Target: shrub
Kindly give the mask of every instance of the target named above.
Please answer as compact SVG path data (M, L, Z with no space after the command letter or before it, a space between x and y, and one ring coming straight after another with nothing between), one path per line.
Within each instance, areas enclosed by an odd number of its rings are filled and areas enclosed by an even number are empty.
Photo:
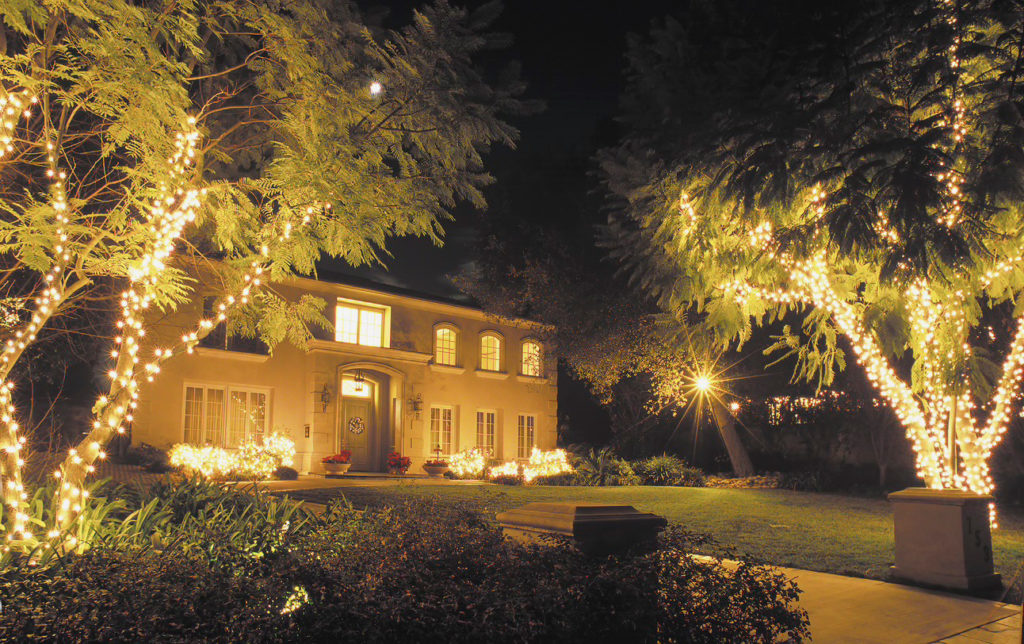
M522 478L518 475L504 474L500 474L490 477L491 482L499 484L512 486L521 485L523 482Z
M298 471L292 467L284 466L280 466L275 469L273 476L276 480L297 480L299 475Z
M577 451L573 454L573 466L577 475L576 480L579 485L604 486L639 485L640 481L629 462L616 455L612 449L607 447L599 450Z
M672 455L663 454L635 462L633 465L642 485L663 486L680 486L701 487L705 486L705 475L699 468L689 466L681 459Z
M372 643L442 639L453 642L590 642L617 639L634 642L773 642L785 636L796 642L807 636L805 615L795 604L798 592L793 584L769 568L743 561L732 567L687 555L708 541L672 528L660 537L656 551L620 556L589 556L564 545L530 548L506 540L498 528L477 513L434 503L361 511L334 502L320 518L301 514L295 505L192 479L180 485L161 485L140 509L155 507L162 521L140 522L160 538L160 548L150 548L148 539L97 547L52 566L11 565L0 570L0 594L4 599L4 619L0 621L0 640L113 641L360 641Z
M129 447L122 456L116 458L117 460L125 464L139 466L151 471L165 472L171 469L168 463L168 458L166 452L148 444L143 443Z

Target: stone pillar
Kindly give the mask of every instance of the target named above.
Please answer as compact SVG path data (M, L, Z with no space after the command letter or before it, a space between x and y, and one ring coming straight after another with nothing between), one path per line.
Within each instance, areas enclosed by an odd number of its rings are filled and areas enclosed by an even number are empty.
M579 502L551 503L535 502L497 515L497 519L507 537L523 543L547 543L551 541L569 541L585 552L599 553L618 552L636 546L653 545L659 532L668 524L665 518L649 513L641 513L632 506Z
M993 498L957 490L939 490L924 488L910 488L889 495L894 514L895 564L891 570L895 577L912 582L961 590L975 590L1001 587L1000 575L994 572L988 507Z

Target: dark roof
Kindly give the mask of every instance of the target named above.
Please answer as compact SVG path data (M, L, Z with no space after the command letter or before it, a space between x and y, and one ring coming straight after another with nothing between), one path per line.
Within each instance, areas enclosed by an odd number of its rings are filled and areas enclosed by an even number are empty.
M482 310L478 303L472 298L456 290L453 286L448 294L441 294L385 282L370 276L356 275L335 270L322 270L318 268L316 275L304 276L319 281L375 290L394 295L413 297L445 304L467 307ZM386 272L380 274L386 276Z

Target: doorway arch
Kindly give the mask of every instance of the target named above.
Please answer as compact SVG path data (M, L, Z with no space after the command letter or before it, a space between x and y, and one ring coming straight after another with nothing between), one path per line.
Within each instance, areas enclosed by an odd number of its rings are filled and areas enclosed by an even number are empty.
M335 446L340 450L347 449L352 452L352 471L380 472L385 470L387 454L393 451L399 451L404 437L404 408L406 377L405 373L389 365L370 361L355 361L338 365L335 377L336 390L339 394L335 400L336 407L334 435ZM358 379L373 390L371 395L344 395L344 381ZM348 391L353 394L351 384Z

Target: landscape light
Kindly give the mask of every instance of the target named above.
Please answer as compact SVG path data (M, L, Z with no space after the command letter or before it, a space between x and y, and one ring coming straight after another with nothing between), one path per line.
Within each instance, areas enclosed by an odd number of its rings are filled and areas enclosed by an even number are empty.
M382 93L383 89L383 85L378 81L373 81L370 85L369 91L371 95L376 96Z

